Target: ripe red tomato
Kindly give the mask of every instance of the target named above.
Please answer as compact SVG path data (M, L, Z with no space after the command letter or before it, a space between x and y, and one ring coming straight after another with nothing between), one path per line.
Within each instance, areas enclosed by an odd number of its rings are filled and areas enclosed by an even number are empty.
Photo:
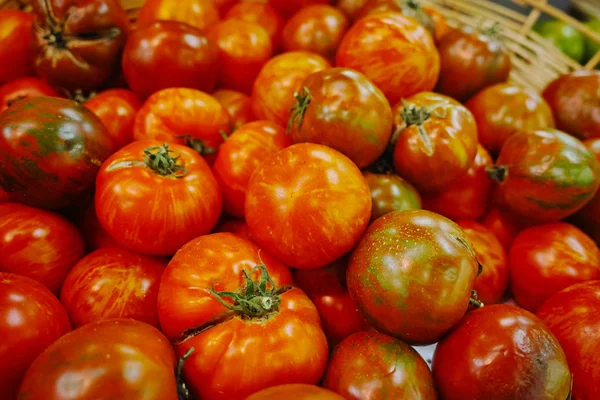
M344 257L323 268L311 270L295 270L293 276L294 281L309 297L319 312L324 331L331 345L335 345L352 334L369 329L369 325L358 309L356 304L350 295L346 286L346 270L348 259Z
M237 20L226 20L212 26L207 33L209 40L217 45L219 57L219 71L220 77L219 86L241 91L246 93L250 93L255 80L265 63L272 57L272 46L270 38L267 32L263 27L256 23Z
M481 399L495 400L514 399L567 399L571 389L571 376L564 353L555 337L539 318L529 312L515 306L500 304L483 307L468 314L438 345L435 351L433 361L433 373L441 398L448 400Z
M390 11L399 12L406 16L413 18L429 32L434 38L436 27L434 21L425 11L418 0L403 1L393 0L368 0L360 11L358 16L361 18L367 15Z
M509 274L508 259L506 251L493 232L484 226L477 222L468 220L457 221L457 223L463 230L477 256L478 261L482 266L482 271L476 280L474 289L477 293L478 299L485 304L493 304L501 301L507 288L509 281Z
M443 215L453 220L466 219L478 219L487 211L489 196L492 185L485 171L486 167L493 164L493 159L484 147L479 144L477 146L477 153L473 165L468 169L467 173L453 183L446 189L439 192L431 193L424 193L422 197L423 203L423 208Z
M352 161L337 151L325 146L309 143L292 145L269 157L254 172L247 188L245 209L246 219L255 240L263 248L288 265L298 268L317 268L329 264L349 251L359 240L368 224L371 213L371 200L369 188L360 171Z
M597 192L590 202L589 202L579 211L575 214L573 220L580 227L598 243L600 243L600 194ZM600 138L593 139L585 140L584 144L589 151L593 153L598 161L600 161Z
M543 92L543 96L552 109L556 122L557 128L562 130L581 139L600 137L600 99L598 95L600 88L600 71L591 71L581 70L559 77L548 85Z
M102 248L121 247L117 242L102 226L98 220L95 208L95 202L92 200L82 213L79 220L79 227L87 245L87 249L90 251L96 250Z
M219 21L219 13L214 0L187 0L183 2L179 0L146 0L140 10L137 20L137 26L142 27L160 20L174 21L187 24L197 29L204 31Z
M85 253L85 243L80 233L75 226L63 217L55 213L15 203L0 204L0 271L14 273L28 277L40 282L55 293L59 293L68 272Z
M578 140L562 132L552 129L517 132L507 139L494 166L488 166L486 170L491 178L499 184L499 192L509 208L520 215L542 222L551 222L560 220L573 214L580 209L593 198L600 184L600 165L592 153Z
M130 35L124 50L122 61L123 72L128 85L140 98L145 98L162 89L171 88L191 88L210 92L216 84L219 70L217 46L207 38L203 32L187 24L171 21L158 21L139 28Z
M22 379L27 369L37 356L48 346L71 329L69 319L65 310L58 300L46 287L31 279L15 274L0 272L0 327L0 336L2 340L0 347L0 391L4 399L15 399Z
M510 211L504 210L497 208L493 208L480 219L481 224L493 232L506 251L509 251L510 247L516 236L527 224L524 218Z
M419 194L413 186L409 182L394 174L377 174L369 172L363 172L364 176L369 186L372 200L372 206L371 219L372 221L384 215L397 210L421 209L421 199Z
M283 18L273 6L267 2L249 1L243 1L233 5L225 15L225 20L238 20L256 23L262 26L267 31L274 51L278 48L281 34L284 24Z
M308 52L287 52L274 57L266 63L255 80L252 93L253 110L258 119L267 119L284 126L288 123L291 114L290 110L295 102L294 93L301 89L301 84L310 74L330 67L329 62L321 56Z
M31 35L31 28L36 17L30 13L22 11L5 9L7 10L0 10L0 32L2 32L0 39L0 59L5 60L10 60L10 62L6 61L0 65L0 84L19 78L32 75L34 74L34 66L30 54L30 49L32 44Z
M0 112L5 110L16 101L26 98L43 96L58 97L60 96L48 83L38 78L30 77L19 78L5 84L0 87Z
M233 234L220 233L197 238L185 245L169 263L161 281L158 303L159 317L164 332L172 339L178 354L183 355L191 348L195 349L182 368L187 382L196 397L214 400L240 400L262 389L284 383L302 383L315 384L320 380L327 361L327 342L322 330L317 310L302 291L291 286L291 276L287 268L253 243Z
M468 109L451 98L430 92L424 92L413 96L396 105L393 110L396 121L395 136L398 135L394 151L394 167L397 173L423 191L438 191L446 189L466 174L473 164L477 154L477 127L473 116Z
M332 355L326 371L323 386L340 394L346 399L351 400L415 399L430 400L437 400L437 395L432 376L427 364L413 348L399 340L377 332L360 332L348 337L337 346Z
M314 385L298 384L288 384L286 385L281 385L265 389L246 398L245 400L280 400L284 398L298 400L344 400L344 398L330 391Z
M111 156L103 165L98 174L96 187L95 204L98 218L102 225L117 242L124 247L143 254L158 255L171 255L187 242L194 238L209 232L214 228L220 216L222 203L221 191L207 163L194 151L184 146L149 140L132 142Z
M335 149L346 155L360 168L366 167L378 159L387 147L391 135L392 125L392 110L382 92L361 73L345 68L332 68L313 73L307 77L302 84L302 88L295 96L297 101L293 107L293 112L288 124L288 129L295 143L311 142L325 145Z
M598 313L600 306L600 281L593 281L574 285L550 297L538 311L537 316L541 318L557 338L565 353L571 370L573 374L573 396L579 400L594 400L600 398L600 363L597 356L600 352L600 321Z
M497 154L508 137L520 130L533 130L549 128L554 128L554 121L550 107L537 91L533 89L520 86L510 83L500 83L483 89L469 100L466 105L473 114L477 123L480 143L484 145L490 152Z
M115 144L115 150L119 149L133 141L133 128L136 115L141 106L139 99L133 92L125 89L109 89L98 94L84 104L86 108L92 111L103 123L109 135Z
M38 75L46 80L52 85L71 91L79 89L84 90L92 90L104 87L117 76L121 54L130 28L127 14L121 6L119 0L33 0L33 12L37 18L31 32L33 51L35 58L35 68Z
M332 0L269 0L269 3L284 15L288 16L293 14L301 9L314 4L328 4L332 2Z
M478 269L477 258L464 233L459 226L442 216L425 210L393 211L372 223L352 253L347 273L348 289L366 319L377 329L412 344L431 344L437 341L462 318L467 310Z
M252 102L250 97L243 93L227 89L221 89L216 91L212 94L214 98L218 100L225 109L230 117L231 130L236 130L247 123L257 120L252 109Z
M170 343L157 329L145 323L129 319L111 319L86 325L67 334L48 347L34 362L28 370L19 391L18 399L42 400L57 400L62 399L79 400L104 398L162 400L178 400L175 373L175 358Z
M308 6L297 11L286 23L282 33L282 46L285 51L292 51L296 50L309 51L319 54L324 57L331 60L335 58L336 50L349 26L349 22L346 16L340 11L334 7L328 5L316 4L317 5Z
M159 327L157 304L158 289L161 277L166 265L166 261L137 254L121 248L107 248L94 251L79 261L69 273L62 288L60 299L67 311L74 326L79 327L96 321L114 318L129 318L141 321Z
M235 217L243 218L245 214L244 209L248 184L252 174L265 159L292 144L291 138L287 136L284 128L273 122L264 120L252 122L241 127L230 136L222 146L218 154L212 169L215 177L223 190L223 207L226 212Z
M336 57L336 66L354 69L366 75L385 95L392 105L404 98L423 91L429 91L433 89L438 78L440 65L438 53L431 36L424 27L419 24L413 19L397 12L386 12L367 16L357 21L346 33L338 49Z
M496 33L486 33L470 26L465 26L460 29L454 29L444 35L438 44L441 68L436 88L436 92L450 96L461 102L465 102L479 91L487 87L507 80L511 69L511 61L507 50ZM457 79L457 77L465 77L465 79Z
M247 240L254 242L254 240L247 224L244 220L229 220L219 225L214 231L217 232L226 232L235 234Z
M101 164L113 150L114 146L100 120L90 111L70 100L46 97L33 97L18 101L0 115L0 184L13 200L38 207L47 208L59 208L75 205L90 194L98 170Z
M549 298L554 294L571 285L582 282L600 279L600 251L592 239L576 227L566 223L561 222L532 227L521 231L512 244L509 255L509 260L512 292L517 303L525 309L534 312Z

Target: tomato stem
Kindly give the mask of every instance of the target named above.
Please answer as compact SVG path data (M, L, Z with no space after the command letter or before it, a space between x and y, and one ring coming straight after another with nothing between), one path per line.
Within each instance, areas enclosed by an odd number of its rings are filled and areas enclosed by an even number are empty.
M181 135L175 137L178 139L184 139L186 146L192 149L198 153L203 156L214 154L216 153L218 149L213 147L207 146L204 141L198 138L195 138L190 135Z
M177 178L181 178L187 175L187 169L177 163L180 156L173 157L168 153L173 153L168 147L167 142L161 147L155 147L144 149L145 156L144 163L153 171L163 176L169 176Z
M425 146L427 155L432 156L434 150L430 139L423 125L434 115L439 118L446 118L446 112L438 112L435 107L429 108L424 106L418 107L403 100L403 107L401 111L401 117L406 127L414 125L416 126Z
M486 172L489 178L499 183L503 183L508 177L508 169L504 166L492 165L485 167L485 172Z
M195 350L192 346L178 361L176 371L176 379L178 395L178 400L191 400L192 398L191 394L184 380L183 373L183 367L185 362L191 355Z
M481 308L484 307L484 303L478 299L478 295L476 291L474 289L471 294L471 298L469 300L470 305L471 305L477 308Z
M291 108L291 116L288 122L287 131L288 135L292 129L295 121L299 129L301 127L306 110L312 99L312 96L308 88L305 85L299 92L295 92L294 95L297 101Z

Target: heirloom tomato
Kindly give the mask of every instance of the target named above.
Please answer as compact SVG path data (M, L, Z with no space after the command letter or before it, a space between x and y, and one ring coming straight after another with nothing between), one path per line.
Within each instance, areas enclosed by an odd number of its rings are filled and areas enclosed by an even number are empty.
M595 243L600 243L600 194L597 192L590 202L589 202L579 211L574 215L573 219L577 224L579 226L597 242ZM600 138L585 140L584 144L588 150L592 152L600 163Z
M305 143L291 146L276 153L263 162L254 172L247 188L245 209L246 219L255 240L263 248L288 265L298 268L317 268L329 264L351 250L360 238L368 224L371 213L371 198L369 188L360 171L350 159L333 149L317 144Z
M98 218L102 225L117 242L124 247L143 254L158 255L172 255L189 240L209 232L214 228L220 216L222 204L221 190L208 165L201 156L187 147L175 144L168 144L152 140L145 140L131 143L115 153L104 163L98 175L96 187L95 204Z
M437 341L462 318L467 310L478 270L477 257L461 228L453 222L438 214L423 210L393 211L374 221L352 252L347 273L348 289L366 319L377 329L412 344L431 344Z
M571 370L573 374L573 397L578 400L595 400L600 398L600 360L597 356L600 352L600 317L598 313L600 309L600 280L573 285L550 297L537 312L537 316L541 318L557 338L565 353Z
M271 40L273 50L278 49L281 34L284 24L283 18L273 6L267 2L251 1L243 1L233 5L225 15L225 20L238 20L256 23L262 26L267 32Z
M425 12L425 11L418 0L368 0L359 13L359 17L363 17L369 14L374 14L389 11L394 11L399 12L406 16L413 18L429 32L434 38L436 26L435 23L429 14Z
M211 95L218 100L225 109L230 117L231 130L236 130L247 123L257 120L252 109L252 102L250 97L243 93L237 91L226 89L221 89L216 91Z
M102 248L121 247L116 241L102 226L98 220L95 208L95 202L92 200L82 213L79 219L79 227L87 245L87 249L90 251L96 250Z
M175 357L169 341L155 328L145 323L129 319L111 319L86 325L65 335L47 348L34 362L28 370L19 391L18 400L81 400L106 398L121 399L170 400L177 400L177 386L175 376Z
M311 5L318 4L328 4L332 2L332 0L269 0L269 3L284 15L288 16L293 14L301 9Z
M38 78L32 77L26 77L17 79L0 86L0 113L6 109L15 102L24 98L45 96L52 97L59 97L59 94L46 82Z
M64 308L55 296L45 287L36 281L20 275L0 272L0 336L2 340L0 347L0 392L3 398L9 400L15 399L22 379L28 367L42 351L52 343L71 329L69 319Z
M137 20L138 28L160 20L174 21L187 24L195 28L203 31L219 21L219 13L215 5L213 0L188 0L184 1L176 0L146 0L140 10Z
M363 174L369 186L372 200L372 205L371 220L374 220L393 211L402 210L421 209L421 199L419 194L413 186L409 182L394 174L377 174L369 172L364 172Z
M501 208L492 208L480 219L480 223L494 233L494 234L506 251L508 251L517 234L528 224L522 217L510 211L499 209Z
M571 386L571 376L565 355L555 337L539 318L527 311L515 306L499 304L484 307L469 313L438 345L434 354L432 370L441 398L451 400L558 399L568 399Z
M468 109L451 98L430 92L423 92L406 99L393 108L395 119L395 132L392 141L396 140L394 152L394 167L397 173L423 191L437 191L446 189L466 174L473 164L477 154L477 127L473 116Z
M35 20L35 16L30 13L22 11L5 9L0 11L0 59L5 61L0 64L0 84L19 78L32 75L34 74L34 66L30 54L30 49L32 45L31 34L31 28Z
M449 28L446 18L435 8L428 5L423 6L423 10L429 15L432 20L435 27L435 32L434 37L436 42L439 42L450 30L450 26Z
M331 391L314 385L298 384L288 384L286 385L281 385L262 390L246 398L245 400L280 400L286 398L296 400L344 400L344 398Z
M346 33L338 49L336 57L336 66L354 69L366 75L385 95L392 105L404 98L423 91L429 91L433 89L437 81L440 67L438 54L431 36L426 29L413 19L398 12L386 12L366 16L355 23Z
M224 232L232 233L237 235L247 240L254 242L254 240L247 224L244 220L240 220L234 219L235 220L230 220L223 223L218 226L214 231L223 233Z

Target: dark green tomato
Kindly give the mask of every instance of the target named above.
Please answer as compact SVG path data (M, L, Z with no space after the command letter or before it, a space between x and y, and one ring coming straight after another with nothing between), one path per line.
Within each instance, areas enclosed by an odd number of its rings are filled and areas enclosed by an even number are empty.
M113 144L101 121L90 111L73 101L64 99L47 97L35 97L21 100L15 103L0 115L0 185L8 194L11 200L42 208L54 209L74 205L89 193L93 187L96 174L103 161L108 157L113 149Z
M421 200L418 192L409 182L394 174L376 174L369 172L363 172L370 189L372 200L372 209L371 220L374 220L393 211L402 210L421 209Z
M585 37L576 29L565 22L558 20L548 20L536 24L533 29L542 36L550 41L562 52L574 60L580 63L583 62L585 54Z
M463 317L468 307L471 294L478 271L478 264L476 256L461 228L450 220L438 214L423 210L395 211L375 220L368 229L352 253L347 273L348 290L366 319L378 330L396 337L410 344L431 344L436 342Z

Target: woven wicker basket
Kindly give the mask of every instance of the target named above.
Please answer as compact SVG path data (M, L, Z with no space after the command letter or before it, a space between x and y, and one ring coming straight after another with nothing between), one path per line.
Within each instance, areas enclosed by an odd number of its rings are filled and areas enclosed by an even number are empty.
M511 74L511 80L519 84L541 90L552 80L562 74L582 68L591 69L600 64L600 52L594 56L587 65L583 66L572 60L562 53L552 44L531 29L542 14L546 14L550 16L567 22L589 38L600 43L600 35L592 31L578 21L559 10L549 5L546 0L511 0L518 4L532 6L528 16L486 0L421 0L424 4L428 4L437 8L447 19L451 26L457 26L463 24L474 26L479 26L483 23L498 23L502 28L502 32L507 46L511 52L513 68ZM145 0L120 0L123 6L134 20L140 7L144 4ZM0 0L0 8L26 8L27 0Z

